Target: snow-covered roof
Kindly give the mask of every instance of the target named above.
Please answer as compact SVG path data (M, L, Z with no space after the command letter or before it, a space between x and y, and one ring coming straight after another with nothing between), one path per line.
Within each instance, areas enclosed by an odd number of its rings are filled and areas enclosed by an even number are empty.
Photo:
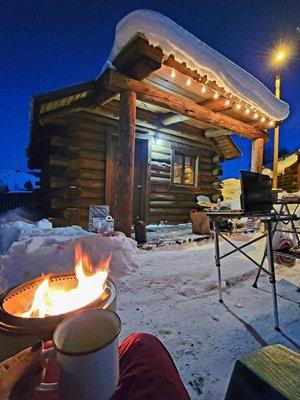
M149 10L136 10L125 17L117 24L114 43L109 58L103 69L107 67L127 44L131 40L139 33L143 34L152 46L160 46L166 58L173 54L177 62L185 62L189 69L196 70L202 75L207 75L208 80L214 81L227 91L243 100L248 102L257 109L276 121L283 120L289 115L289 108L288 104L276 98L269 89L264 86L260 81L215 50L210 47L170 19L160 13Z

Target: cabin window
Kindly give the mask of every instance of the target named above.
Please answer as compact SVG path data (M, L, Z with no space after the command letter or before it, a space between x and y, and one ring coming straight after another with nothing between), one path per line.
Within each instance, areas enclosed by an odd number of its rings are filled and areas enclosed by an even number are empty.
M180 185L195 186L195 177L196 157L194 156L185 154L182 152L175 150L173 153L173 178L172 183L175 185Z

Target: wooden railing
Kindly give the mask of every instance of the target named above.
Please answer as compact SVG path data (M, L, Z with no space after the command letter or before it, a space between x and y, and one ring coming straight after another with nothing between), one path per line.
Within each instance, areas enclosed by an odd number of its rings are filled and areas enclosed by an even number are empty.
M40 194L34 192L9 192L4 194L0 193L0 213L13 209L20 207L25 207L33 211L40 211L40 199L41 201Z

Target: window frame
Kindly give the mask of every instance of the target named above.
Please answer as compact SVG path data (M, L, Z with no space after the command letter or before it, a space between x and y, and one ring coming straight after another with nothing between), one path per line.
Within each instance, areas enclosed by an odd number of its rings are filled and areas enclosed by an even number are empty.
M171 170L171 187L193 188L198 186L198 167L199 155L197 151L193 149L186 148L183 146L172 146ZM184 180L184 172L186 163L185 162L186 157L190 157L193 163L194 177L193 183L185 183ZM175 157L177 155L183 156L182 171L181 183L175 183L174 181L174 177Z

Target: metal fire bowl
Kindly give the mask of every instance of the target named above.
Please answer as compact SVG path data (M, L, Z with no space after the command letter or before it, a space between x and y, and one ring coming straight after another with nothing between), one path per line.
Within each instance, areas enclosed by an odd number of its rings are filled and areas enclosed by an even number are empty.
M52 340L53 332L58 324L63 320L85 309L97 307L116 311L116 287L110 279L106 279L105 289L101 296L94 301L81 308L70 312L43 318L24 318L16 316L17 313L24 312L28 309L28 304L31 304L35 291L44 278L40 277L17 286L0 295L0 362L21 350L32 345L36 340L41 339L45 341ZM72 273L54 274L49 277L52 286L73 288L76 284L76 276Z

